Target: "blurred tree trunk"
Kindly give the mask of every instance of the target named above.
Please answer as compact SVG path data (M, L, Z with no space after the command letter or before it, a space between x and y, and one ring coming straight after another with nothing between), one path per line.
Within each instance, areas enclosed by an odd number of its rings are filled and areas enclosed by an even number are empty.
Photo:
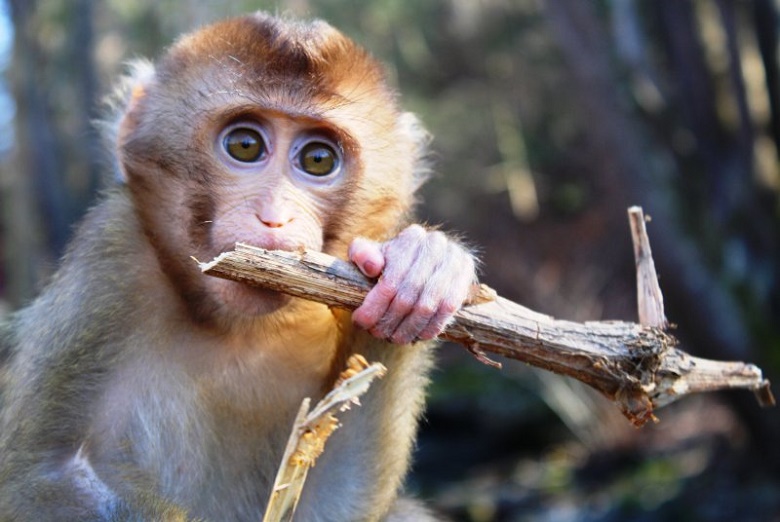
M770 109L770 116L768 133L775 147L775 162L780 156L780 57L778 53L780 44L778 36L778 26L780 22L776 5L770 0L754 0L754 17L757 42L765 73L766 90ZM768 203L770 218L772 218L772 206L776 209L774 213L774 226L770 226L769 237L771 252L769 266L774 266L775 283L774 288L768 290L769 301L767 307L770 313L769 321L774 322L780 320L780 267L780 231L780 202L775 194L775 204Z
M99 175L99 141L91 125L96 93L96 76L92 55L93 45L92 0L79 0L68 6L64 15L72 19L72 29L67 32L67 42L63 56L52 56L43 49L39 40L44 33L38 0L10 0L11 15L15 30L13 65L11 69L11 86L16 103L15 131L16 139L11 161L4 167L7 187L3 209L7 288L7 297L12 306L18 306L35 294L38 285L64 250L70 235L72 225L97 190ZM76 103L62 111L65 117L58 118L52 104L59 100L72 100ZM68 93L69 83L54 81L63 74L68 74L76 87Z
M543 3L545 15L569 66L583 121L599 123L588 126L593 155L598 162L597 170L605 170L604 175L617 184L613 220L625 220L625 208L630 204L641 204L653 220L650 232L654 253L660 268L663 290L670 302L670 319L675 320L675 308L685 314L684 323L680 325L681 337L688 342L689 351L714 358L759 361L760 357L736 300L720 283L703 258L695 237L688 236L679 220L680 210L674 207L673 185L652 169L646 158L658 154L622 104L607 44L608 34L591 3L565 0L549 0ZM673 45L684 94L680 101L690 112L697 138L707 147L721 147L720 125L713 117L710 88L701 75L706 73L698 45L694 46L689 1L669 0L656 4L671 25L668 37L678 39ZM739 411L750 423L763 448L778 448L773 442L780 433L780 425L768 415L760 416L752 398L739 396L743 406ZM780 450L768 457L774 462L780 462ZM723 157L704 155L711 159Z
M767 91L771 111L770 130L776 149L780 151L780 73L778 69L780 65L778 54L778 15L772 0L754 0L754 16L757 39L765 72Z
M684 289L679 297L689 301L686 309L699 315L693 322L707 325L716 324L720 326L708 343L696 334L697 346L703 355L735 359L755 357L746 341L750 337L740 320L736 303L715 283L697 251L696 245L684 235L675 220L676 212L671 206L670 187L665 185L663 178L654 174L645 160L646 154L643 148L650 146L620 103L621 99L611 67L605 31L589 3L551 0L544 3L546 14L570 68L585 121L599 121L599 125L589 126L591 145L600 164L595 170L602 170L616 186L615 206L613 219L625 222L625 209L632 204L640 204L653 219L651 236L658 261L663 266L664 292L671 292L674 287Z
M40 269L46 258L46 242L43 224L39 219L41 199L41 180L53 179L58 183L57 173L56 142L51 130L53 125L37 75L37 64L42 61L35 37L34 14L37 0L10 0L11 14L15 29L15 36L13 60L18 66L13 67L10 79L11 87L16 103L15 130L15 145L11 161L7 166L7 192L5 196L3 217L6 230L5 240L7 288L7 298L12 305L18 306L33 295ZM56 185L52 187L44 187L46 195L51 196L62 189ZM60 208L55 205L45 219L58 218Z
M104 148L99 135L92 122L98 117L96 110L96 101L98 97L98 85L94 52L94 0L76 0L74 4L74 30L69 42L69 62L73 64L75 77L75 94L77 98L76 117L77 136L82 136L70 148L71 153L75 156L71 162L75 165L75 183L71 190L71 197L64 238L64 242L59 240L53 246L57 252L61 253L70 235L71 224L80 218L83 211L90 203L101 186L102 172L105 163Z
M715 49L723 54L727 68L721 81L720 96L716 96L714 86L717 80L707 66L698 24L690 1L663 0L652 4L656 10L675 78L676 98L672 104L684 115L681 123L691 131L695 140L694 158L698 165L683 164L679 199L689 205L690 201L701 201L701 208L677 210L689 220L693 234L702 234L697 240L699 248L709 256L722 278L711 283L724 285L723 279L732 280L732 294L735 289L747 295L743 300L744 308L759 316L762 310L771 310L770 297L780 292L780 246L777 231L776 195L769 194L756 184L754 154L756 129L750 112L740 50L736 9L741 6L728 0L715 1L725 42L722 49ZM736 108L732 121L725 121L717 106L728 103ZM744 256L746 267L740 268L729 267L729 260L735 256ZM777 14L771 5L764 5L763 15L777 23ZM771 88L772 77L778 66L775 62L766 72L767 88ZM749 318L754 323L775 323L771 316Z

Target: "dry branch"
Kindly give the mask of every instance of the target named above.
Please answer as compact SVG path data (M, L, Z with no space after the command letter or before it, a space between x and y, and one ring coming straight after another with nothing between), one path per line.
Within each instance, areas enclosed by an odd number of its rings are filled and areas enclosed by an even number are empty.
M551 318L500 297L483 285L480 297L462 308L442 337L464 345L482 361L492 363L484 353L491 352L582 381L611 399L634 424L640 426L654 418L654 410L692 393L741 388L754 391L760 403L765 406L775 404L768 383L757 366L740 362L718 362L694 357L676 348L676 340L657 326L614 321L579 323ZM204 273L269 289L349 310L357 308L374 284L352 264L321 253L308 251L271 251L238 243L234 251L221 254L213 262L200 264ZM649 322L657 324L663 316L663 307L656 301L648 306L657 308ZM643 251L649 256L649 245ZM654 267L650 278L655 280ZM646 264L638 259L638 266Z
M642 209L635 206L628 209L628 212L637 270L637 292L639 321L640 325L666 329L669 325L664 312L663 298L660 287L645 225L646 221Z
M282 460L279 467L263 522L288 522L292 521L308 472L322 452L328 438L339 426L338 419L334 416L334 412L347 410L353 405L359 405L359 397L367 391L374 378L385 376L386 368L379 363L369 364L361 355L353 355L331 391L310 411L310 398L304 399L294 422Z

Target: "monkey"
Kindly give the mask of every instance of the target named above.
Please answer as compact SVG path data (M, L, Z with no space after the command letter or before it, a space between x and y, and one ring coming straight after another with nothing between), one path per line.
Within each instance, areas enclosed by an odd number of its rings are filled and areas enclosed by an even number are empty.
M177 39L156 62L136 62L111 98L112 115L102 124L116 164L117 178L79 225L56 273L39 296L0 327L0 352L4 354L0 426L0 520L260 520L296 413L305 396L317 400L327 392L352 353L386 365L388 372L361 400L363 406L346 411L307 480L295 516L301 521L426 520L434 516L403 492L437 338L467 298L476 278L476 257L456 239L439 230L413 223L417 192L428 175L426 153L429 137L416 118L403 110L377 59L324 21L301 21L259 12L210 24ZM286 295L204 275L192 259L209 260L239 241L270 249L315 249L349 261L378 283L352 313Z

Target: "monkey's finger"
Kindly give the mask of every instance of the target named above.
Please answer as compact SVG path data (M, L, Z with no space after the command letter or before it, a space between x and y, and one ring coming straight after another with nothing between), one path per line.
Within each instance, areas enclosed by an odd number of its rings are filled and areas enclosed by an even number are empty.
M460 308L465 298L451 298L440 303L439 307L426 324L422 326L416 336L419 340L429 340L438 337L452 321L456 313Z
M372 331L377 325L378 321L387 311L398 290L391 282L381 279L366 296L361 306L352 312L352 320L357 326L370 331L374 336L384 337ZM376 277L380 275L385 265L385 259L379 244L363 238L357 238L351 243L349 251L349 259L366 275L370 277Z
M453 308L445 307L441 307L424 327L420 331L416 338L422 340L427 340L434 339L442 333L453 320L455 311L457 311L457 307Z
M437 308L427 324L423 326L417 334L417 338L424 340L433 339L442 333L466 300L473 283L474 264L472 259L468 256L461 256L463 261L456 265L458 269L456 273L442 270L436 272L421 299L429 301L434 300L437 304ZM448 255L448 259L457 259L459 250L450 251ZM431 298L426 296L432 294Z
M348 252L348 257L361 271L365 275L369 277L378 277L384 268L385 264L385 258L380 244L365 238L358 237L351 242Z
M416 339L425 340L433 338L431 337L422 338L420 334L425 330L437 313L436 305L421 298L411 311L403 320L395 331L390 336L390 340L397 344L408 344Z
M412 253L410 264L395 265L387 269L382 279L399 281L398 291L387 311L377 325L377 329L384 337L401 344L409 342L418 336L438 311L443 299L452 299L450 286L453 282L447 271L443 269L447 255L447 240L442 233L430 233L425 235L425 240L405 249L407 253Z
M404 319L412 313L415 306L419 301L426 282L427 272L418 269L414 260L411 265L398 263L389 263L377 285L367 295L362 306L365 310L359 310L358 321L366 318L363 314L372 314L370 332L380 338L389 339ZM412 259L417 259L416 254Z
M388 338L395 330L400 322L408 313L408 309L413 305L420 293L424 279L419 279L415 282L409 280L409 274L424 278L428 272L418 272L413 268L421 257L421 245L425 237L424 228L417 226L410 226L395 238L379 246L384 262L382 276L377 284L367 295L362 305L352 313L352 318L354 323L381 338ZM364 253L376 253L367 242L353 241L353 256L360 258ZM391 305L400 293L402 297L395 305L394 312L390 311ZM419 288L415 291L411 291L414 286Z
M391 303L397 292L397 288L381 280L366 296L361 306L352 312L352 321L358 326L369 331L376 336L381 337L386 337L373 331L381 319L386 313Z
M405 281L376 325L372 333L379 337L389 339L398 344L404 344L411 341L419 330L424 327L436 311L435 303L431 303L426 307L421 305L420 297L423 290L424 280L417 278ZM409 335L398 334L402 324L407 320L418 323L424 323ZM428 317L424 319L414 317L424 315Z

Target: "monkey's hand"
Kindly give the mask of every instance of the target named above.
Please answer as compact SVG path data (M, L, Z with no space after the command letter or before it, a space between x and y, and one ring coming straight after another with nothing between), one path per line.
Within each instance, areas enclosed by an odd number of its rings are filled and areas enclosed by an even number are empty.
M441 333L468 296L472 285L476 280L474 258L467 250L440 231L429 231L418 225L411 225L396 237L384 243L378 243L358 237L350 244L349 257L366 276L379 278L377 285L368 293L362 305L352 313L353 322L376 337L400 344L432 339Z

